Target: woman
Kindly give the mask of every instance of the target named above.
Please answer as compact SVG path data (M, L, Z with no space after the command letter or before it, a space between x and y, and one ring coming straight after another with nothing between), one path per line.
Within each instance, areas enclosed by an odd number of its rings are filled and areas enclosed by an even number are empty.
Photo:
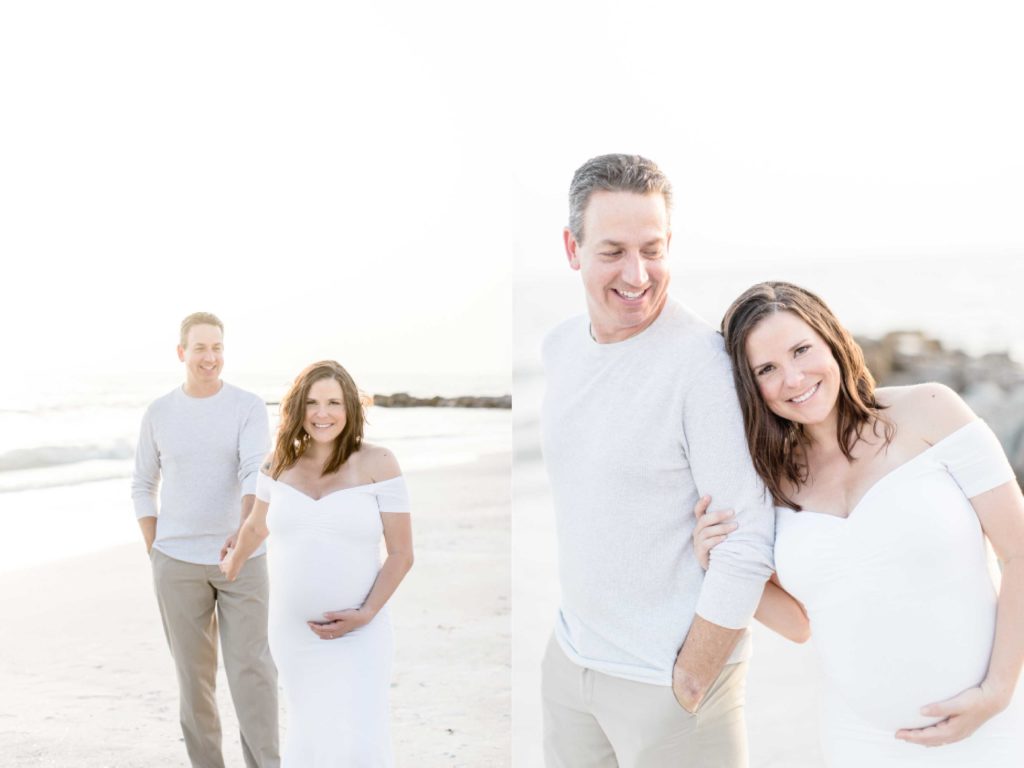
M995 436L949 388L935 384L876 389L858 346L820 298L792 284L773 282L752 286L727 311L722 328L732 361L753 463L776 503L775 575L766 587L756 618L783 635L802 642L813 628L827 686L822 742L829 767L954 766L1018 767L1024 765L1024 696L1013 697L1024 656L1024 499ZM708 552L735 528L726 512L706 513L709 498L698 504L694 545L706 568ZM989 567L986 536L1002 562L1002 586L997 595Z
M283 762L285 768L369 767L392 766L388 721L388 694L392 654L392 635L386 604L413 563L408 497L397 461L387 449L362 443L364 416L359 393L349 374L335 361L313 363L299 375L281 404L280 423L274 453L258 479L255 506L241 528L236 546L221 563L221 570L232 580L255 548L273 531L268 557L270 582L269 641L286 699L288 726ZM383 533L388 557L380 565L379 547Z

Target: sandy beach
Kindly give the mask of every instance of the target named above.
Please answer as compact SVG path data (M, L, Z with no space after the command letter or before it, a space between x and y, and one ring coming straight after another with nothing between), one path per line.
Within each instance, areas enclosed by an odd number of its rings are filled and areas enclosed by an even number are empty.
M140 542L39 566L0 573L0 763L7 768L74 765L83 768L145 768L188 765L177 719L177 693L172 661L166 647L152 590L149 562ZM391 696L393 737L397 766L508 766L510 721L509 453L490 453L473 462L407 473L413 503L416 564L391 603L396 633L396 656ZM243 766L235 719L223 670L217 681L227 767ZM132 514L126 499L123 510L107 510L105 514Z

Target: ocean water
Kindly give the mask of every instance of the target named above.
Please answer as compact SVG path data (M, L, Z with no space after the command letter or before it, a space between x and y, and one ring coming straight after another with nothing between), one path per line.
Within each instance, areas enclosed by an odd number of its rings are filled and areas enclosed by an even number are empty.
M139 425L147 404L180 383L178 369L164 374L68 381L47 380L19 388L8 381L0 403L0 525L6 534L0 538L0 570L9 570L94 551L140 538L130 498L130 480ZM508 450L511 444L511 420L508 410L436 408L389 409L374 407L367 410L366 440L389 446L407 472L471 462L481 455ZM438 382L428 378L394 380L382 376L363 389L368 392L408 391L416 395L507 394L508 383L489 378ZM270 374L225 379L259 394L268 403L277 403L287 389L289 377ZM278 407L268 406L272 432L277 426Z

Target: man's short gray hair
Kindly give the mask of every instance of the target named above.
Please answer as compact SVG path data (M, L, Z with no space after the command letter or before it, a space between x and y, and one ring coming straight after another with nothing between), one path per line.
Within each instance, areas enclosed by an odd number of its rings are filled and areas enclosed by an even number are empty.
M577 169L571 182L569 194L569 228L575 240L581 243L583 239L583 222L585 210L592 193L596 190L633 192L639 194L661 193L664 198L667 213L671 212L672 194L671 185L667 177L653 161L638 155L618 154L607 154L590 159Z
M223 335L224 327L222 322L215 314L204 312L197 312L189 315L182 321L180 328L180 344L183 348L187 348L188 333L193 326L205 324L218 327Z

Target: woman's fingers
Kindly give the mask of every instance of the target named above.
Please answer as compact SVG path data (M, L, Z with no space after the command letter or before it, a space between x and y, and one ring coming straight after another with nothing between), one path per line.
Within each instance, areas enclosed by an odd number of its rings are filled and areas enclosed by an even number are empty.
M698 521L700 521L706 512L711 502L711 497L706 495L700 498L694 508L694 514Z
M734 515L733 510L718 510L713 512L709 512L704 514L698 518L696 529L698 533L721 524L729 522L734 525L731 521Z
M707 527L701 531L700 537L703 542L709 546L712 539L724 539L730 533L734 531L738 526L734 523L720 523L722 524L712 525Z
M722 534L720 535L712 536L706 539L705 539L704 543L708 552L712 549L727 538L728 535Z

